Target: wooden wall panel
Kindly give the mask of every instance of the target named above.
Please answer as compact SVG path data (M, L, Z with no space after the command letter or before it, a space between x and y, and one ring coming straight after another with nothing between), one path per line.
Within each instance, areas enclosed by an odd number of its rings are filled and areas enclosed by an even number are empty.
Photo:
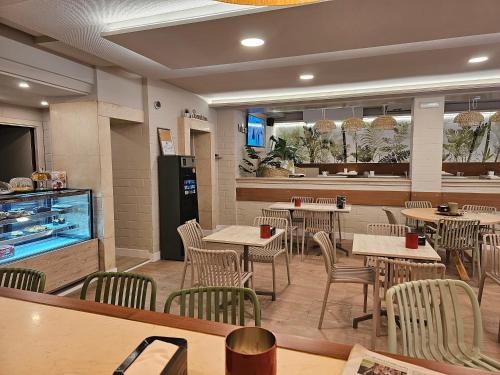
M79 280L94 272L98 271L98 247L97 238L87 241L49 252L5 265L5 267L18 267L35 269L44 272L46 276L45 292L50 292Z
M328 173L333 174L341 172L347 167L349 171L356 170L361 176L364 172L375 171L375 174L395 175L399 176L409 172L409 163L324 163L326 164L318 163L311 164L299 164L298 167L307 168L319 168L320 173L324 171L328 171Z
M461 206L467 204L472 204L489 206L493 206L500 210L500 191L498 194L482 193L439 192L411 192L411 200L428 200L432 202L433 206L435 206L449 202L457 202Z
M236 188L237 201L281 202L290 200L292 196L311 196L315 198L321 197L324 198L335 197L338 195L346 195L348 204L383 206L395 206L399 207L403 206L405 201L410 200L410 191L386 191L344 190L326 190L304 189L281 189L259 188Z

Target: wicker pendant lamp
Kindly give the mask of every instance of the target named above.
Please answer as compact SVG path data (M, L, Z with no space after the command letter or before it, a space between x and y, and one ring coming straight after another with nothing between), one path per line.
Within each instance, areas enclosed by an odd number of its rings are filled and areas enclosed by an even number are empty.
M480 125L484 120L484 116L479 112L474 110L476 106L476 99L474 98L472 102L472 111L471 108L471 102L469 98L469 110L460 113L454 118L453 122L463 127L471 127Z
M336 125L334 121L326 119L326 111L327 110L323 109L322 110L323 119L316 122L314 126L314 129L318 131L319 133L323 134L331 132L332 130L336 128Z
M220 2L235 4L240 5L266 6L281 6L298 5L318 2L320 0L217 0Z
M360 118L354 116L354 107L352 107L352 117L345 119L342 124L342 129L352 132L356 132L361 129L365 127L365 125L364 121Z
M389 115L386 115L386 107L384 104L383 109L383 115L376 118L372 121L372 128L376 129L385 130L390 130L394 129L397 125L397 122L395 118Z
M490 122L493 123L499 123L500 125L500 111L497 111L497 112L493 114L490 118Z

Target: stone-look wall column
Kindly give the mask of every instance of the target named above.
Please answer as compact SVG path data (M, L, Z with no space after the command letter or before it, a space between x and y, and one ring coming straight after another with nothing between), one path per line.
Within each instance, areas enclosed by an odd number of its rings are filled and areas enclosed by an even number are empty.
M444 109L444 96L436 97L418 97L414 99L412 111L413 122L412 131L411 156L410 173L412 181L411 187L413 192L441 192L441 186L442 157L443 135Z
M114 221L112 172L111 155L111 144L109 118L98 115L98 104L94 101L51 104L50 109L51 142L53 170L65 170L68 175L68 185L73 188L91 188L94 195L94 213L95 233L99 239L99 246L100 268L106 270L115 269Z
M222 110L218 110L217 119L216 149L221 159L217 160L218 170L219 208L219 224L224 225L237 224L236 195L236 178L239 177L239 166L242 156L242 148L245 142L245 135L238 132L237 124L245 122L244 112L237 110L226 109Z

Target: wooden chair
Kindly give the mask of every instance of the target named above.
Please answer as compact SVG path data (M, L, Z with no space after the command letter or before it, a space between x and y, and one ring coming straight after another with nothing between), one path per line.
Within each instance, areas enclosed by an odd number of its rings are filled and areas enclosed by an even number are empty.
M500 285L500 234L485 234L483 237L483 247L482 270L479 284L478 299L480 305L481 303L486 278L489 278L497 284ZM499 339L500 337L500 328L499 330Z
M276 277L275 262L278 256L283 255L285 256L286 268L287 272L288 284L289 286L291 282L290 276L289 261L287 249L288 248L287 241L287 235L276 239L264 247L249 247L249 258L252 270L254 273L254 263L270 263L272 266L272 300L276 300ZM254 226L259 226L265 224L273 226L279 229L283 229L286 235L288 228L288 221L282 218L268 217L256 217L254 220Z
M343 266L337 264L336 253L334 246L330 240L329 235L325 232L319 232L314 235L314 239L320 247L323 255L327 277L325 292L318 327L321 330L324 317L324 314L329 295L330 287L332 283L352 283L368 285L373 285L375 280L375 273L373 267L365 267ZM364 312L366 310L366 298L365 300Z
M461 280L421 280L395 285L388 290L386 297L389 333L388 340L388 352L397 353L398 346L402 349L400 354L413 357L495 371L500 371L500 363L493 359L481 353L483 329L480 308L475 294L471 287ZM473 331L463 326L463 317L468 315L472 313L474 325ZM466 309L463 299L459 299L459 291L466 295L471 305L471 311ZM397 340L397 332L396 313L401 328L399 346ZM464 339L465 332L473 339L471 344L466 343Z
M179 315L194 318L231 324L236 325L245 326L245 300L249 300L253 307L253 313L255 326L261 326L261 309L259 301L254 291L250 289L246 288L212 286L214 287L200 287L177 291L172 293L168 298L165 305L164 313L172 313L172 303L177 297L179 302Z
M157 288L156 283L152 278L144 275L122 272L96 272L86 277L81 290L80 299L86 300L89 286L92 282L96 281L96 287L93 300L97 302L145 310L147 298L149 294L149 309L154 312L156 308L156 292Z
M429 201L406 201L405 204L405 208L432 208L432 203ZM412 228L419 228L420 226L420 221L410 218L406 217L406 225Z
M200 286L212 286L243 287L248 280L252 284L252 272L242 272L240 266L239 256L237 252L233 250L211 250L195 248L191 247L189 250L193 264L196 269Z
M444 279L446 270L446 266L441 263L426 263L416 262L398 259L391 259L380 257L375 258L375 270L376 274L374 288L374 329L372 332L372 343L375 344L376 336L380 335L381 304L385 299L386 292L393 286L407 282L428 279Z
M435 235L431 240L432 245L436 251L442 250L446 250L446 259L448 262L451 252L461 279L467 280L468 276L461 259L466 251L472 251L473 273L477 273L479 279L481 273L478 232L479 234L479 220L448 219L441 219L438 223Z
M43 293L45 285L46 276L43 272L32 269L20 268L0 268L0 287L4 287L17 289L35 292Z
M290 240L289 245L289 251L290 255L293 255L293 235L295 231L296 236L296 240L297 254L301 253L300 252L299 245L299 239L298 226L292 225L292 220L291 216L290 211L286 210L266 209L262 209L262 216L266 217L270 217L281 218L286 219L288 223L288 232Z
M382 209L385 213L387 217L389 224L396 225L400 224L398 222L398 221L395 216L393 212L389 209L385 207L382 208Z
M193 247L198 248L205 248L205 245L202 239L203 235L201 227L195 220L191 220L180 226L177 229L182 241L184 250L184 262L182 274L180 289L183 289L187 270L188 266L192 266L191 257L190 258L189 248ZM193 268L191 268L191 283L190 287L194 285L194 277L195 273Z

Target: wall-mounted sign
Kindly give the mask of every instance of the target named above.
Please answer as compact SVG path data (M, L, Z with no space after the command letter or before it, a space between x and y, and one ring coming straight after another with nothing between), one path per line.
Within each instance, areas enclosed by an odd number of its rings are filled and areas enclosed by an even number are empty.
M158 128L158 137L162 156L169 155L175 155L175 149L170 129L162 128Z

